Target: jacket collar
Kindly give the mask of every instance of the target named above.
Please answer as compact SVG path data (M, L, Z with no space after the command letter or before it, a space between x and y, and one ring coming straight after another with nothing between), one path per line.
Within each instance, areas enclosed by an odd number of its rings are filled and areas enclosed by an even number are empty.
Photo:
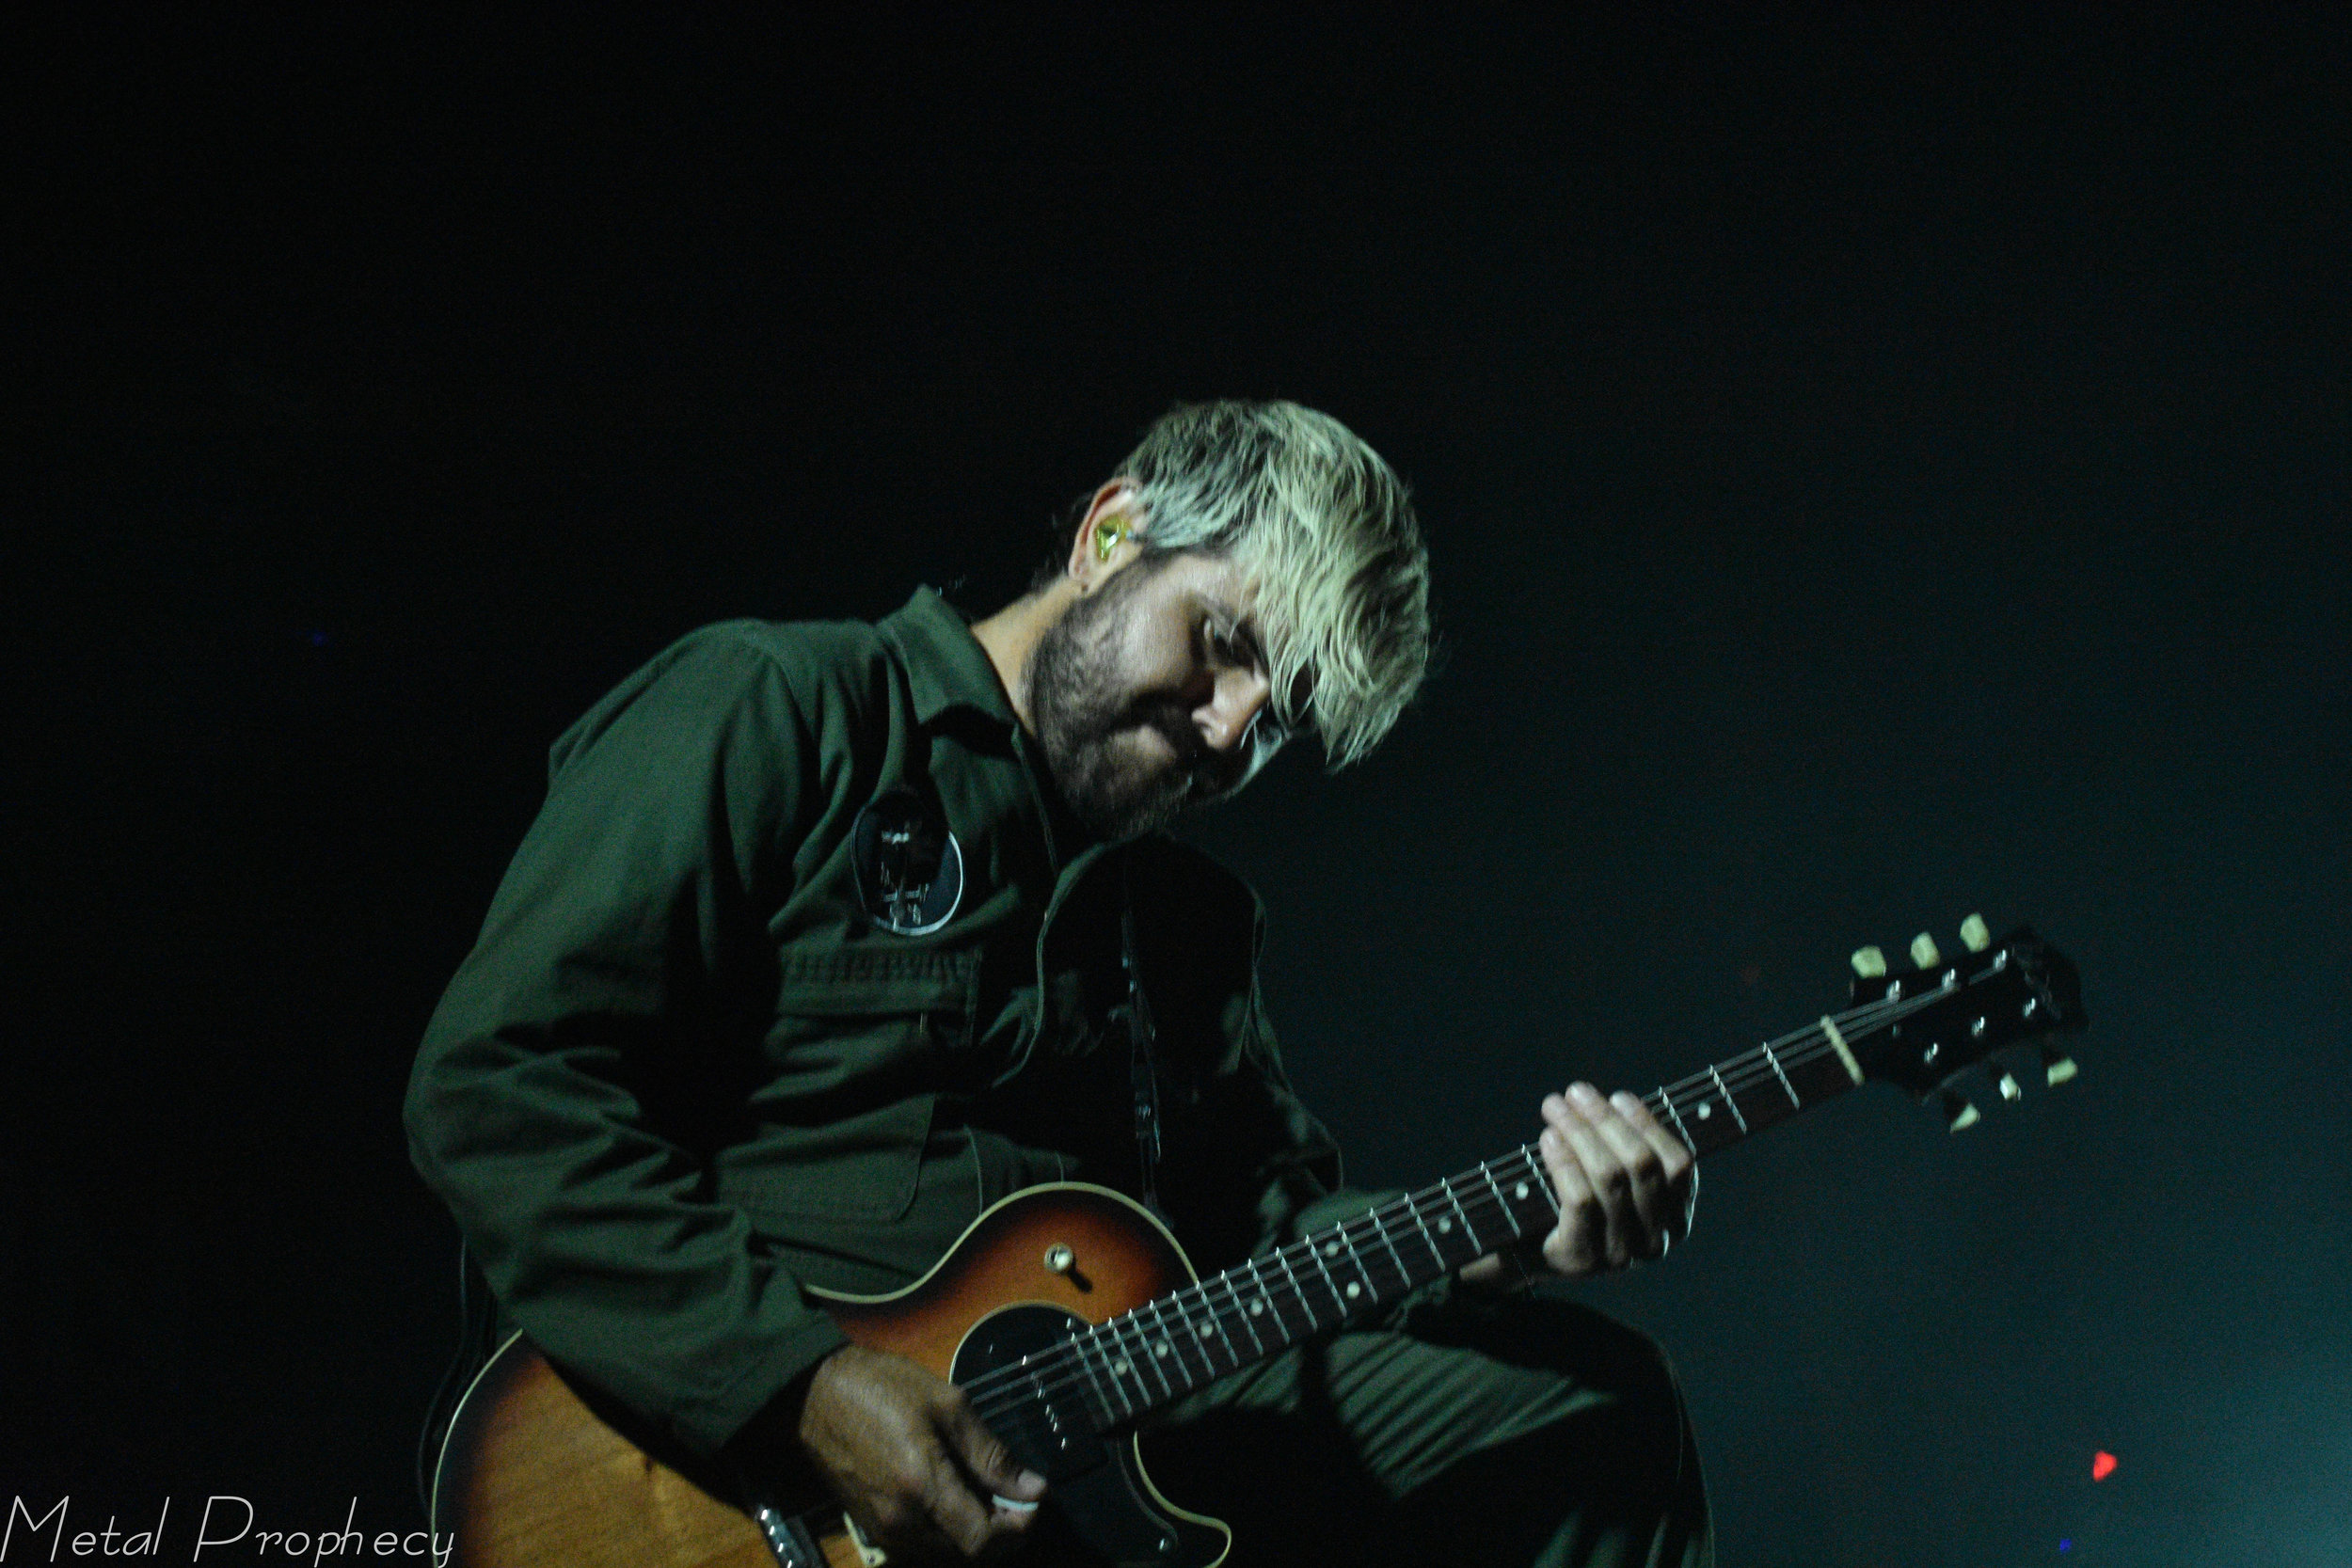
M878 623L877 630L897 655L907 673L917 721L928 724L950 707L965 706L1010 726L1017 721L990 657L972 634L963 615L934 588L918 587L904 607Z

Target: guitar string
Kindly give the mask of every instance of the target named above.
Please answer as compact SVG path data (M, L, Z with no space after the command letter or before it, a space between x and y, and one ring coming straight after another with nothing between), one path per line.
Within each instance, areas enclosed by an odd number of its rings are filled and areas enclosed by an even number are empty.
M1695 1072L1656 1092L1672 1097L1711 1082L1717 1072L1737 1063L1747 1063L1740 1087L1749 1087L1772 1076L1769 1066L1759 1066L1758 1052L1806 1043L1812 1048L1807 1055L1791 1059L1807 1065L1836 1051L1818 1022L1766 1042L1721 1064ZM1842 1033L1866 1035L1948 996L1951 990L1940 985L1927 991L1897 998L1883 998L1854 1006L1844 1013L1830 1015ZM1988 969L1964 983L1974 985L1993 973Z
M1194 1348L1208 1377L1220 1375L1205 1338L1212 1328L1232 1348L1230 1333L1220 1319L1232 1309L1218 1307L1214 1299L1215 1289L1222 1285L1230 1301L1241 1300L1235 1278L1245 1264L1136 1308L1105 1323L1078 1331L1029 1367L999 1369L976 1380L966 1389L982 1414L999 1417L1036 1398L1057 1394L1083 1381L1093 1385L1107 1416L1119 1420L1085 1356L1090 1349L1100 1355L1099 1340L1106 1330L1114 1345L1119 1345L1117 1323L1154 1349L1156 1355L1172 1361L1187 1388L1198 1386L1192 1366L1175 1348L1185 1341L1168 1328L1170 1311L1184 1326L1195 1328L1202 1341ZM1461 1204L1449 1180L1386 1204L1278 1251L1311 1256L1318 1247L1332 1252L1343 1242L1375 1303L1381 1294L1361 1257L1365 1241L1380 1239L1381 1215L1406 1218L1427 1235L1427 1206L1437 1200ZM1274 1308L1278 1324L1293 1338L1325 1326L1306 1290L1301 1286L1265 1288L1261 1277L1256 1292ZM1947 998L1948 990L1941 987L1917 996L1868 1005L1843 1015L1858 1037ZM1769 1043L1784 1046L1813 1042L1786 1055L1784 1065L1804 1067L1834 1053L1826 1034L1817 1025ZM1549 1180L1534 1145L1528 1145L1477 1167L1483 1176L1516 1160L1527 1166L1528 1175ZM1490 1226L1501 1218L1519 1233L1516 1219L1501 1198L1475 1195L1470 1202ZM1770 1066L1755 1065L1724 1081L1738 1083L1733 1094L1767 1082L1775 1074ZM1692 1075L1652 1095L1662 1102L1677 1087L1694 1086L1716 1080L1717 1071ZM1102 1368L1132 1412L1136 1402L1127 1399L1114 1362L1104 1357ZM1306 1319L1308 1329L1294 1332L1282 1314L1285 1299ZM1137 1386L1143 1392L1145 1408L1157 1404L1137 1373ZM1348 1304L1333 1292L1343 1322L1349 1314ZM1400 1269L1400 1284L1410 1285L1410 1275ZM1166 1386L1168 1374L1155 1368L1153 1373ZM1016 1380L1007 1386L991 1386L1008 1377ZM1017 1380L1026 1377L1033 1386L1024 1389ZM1249 1363L1236 1353L1236 1367ZM1147 1328L1142 1317L1148 1313L1152 1323ZM1237 1318L1248 1333L1247 1319Z
M1198 1326L1204 1338L1196 1349L1210 1377L1218 1375L1204 1337L1211 1327L1232 1343L1212 1297L1212 1288L1222 1284L1231 1299L1240 1299L1232 1278L1246 1264L1145 1304L1103 1324L1092 1324L1070 1336L1030 1366L1001 1368L974 1380L965 1392L984 1413L1003 1414L1013 1404L1061 1391L1082 1381L1096 1382L1092 1369L1084 1363L1088 1350L1100 1348L1083 1343L1108 1331L1114 1344L1118 1343L1114 1324L1123 1324L1147 1344L1154 1328L1159 1332L1160 1355L1174 1362L1185 1385L1198 1386L1189 1365L1174 1348L1184 1341L1167 1330L1167 1319L1171 1309L1186 1327ZM1460 1204L1459 1195L1450 1193L1452 1178L1384 1205L1276 1251L1311 1257L1318 1244L1344 1243L1376 1303L1380 1295L1360 1258L1364 1241L1378 1239L1378 1216L1392 1212L1426 1230L1423 1210L1435 1197ZM1858 1037L1949 997L1949 988L1940 987L1916 995L1867 1004L1833 1017L1833 1023L1842 1019ZM1804 1046L1785 1055L1783 1065L1804 1067L1835 1053L1827 1035L1817 1024L1767 1043L1772 1046ZM1287 1296L1307 1319L1310 1333L1323 1326L1304 1287L1264 1289L1257 1291L1274 1306L1279 1322L1279 1298ZM1515 1160L1527 1164L1530 1176L1544 1174L1534 1145L1525 1145L1477 1168L1482 1175ZM1767 1082L1775 1074L1768 1065L1752 1062L1746 1070L1735 1070L1725 1083L1737 1082L1733 1094ZM1709 1069L1652 1092L1662 1102L1676 1092L1715 1081L1719 1069ZM1477 1196L1470 1201L1489 1222L1512 1217L1499 1197ZM1157 1403L1138 1376L1138 1387L1144 1388L1146 1408ZM1347 1303L1335 1294L1335 1305L1341 1308L1343 1322L1349 1313ZM1106 1359L1103 1368L1115 1379L1112 1362ZM1151 1329L1141 1321L1144 1313L1151 1314ZM1167 1384L1167 1375L1154 1368L1154 1374ZM1022 1378L1031 1381L1031 1388L1019 1386ZM1758 1055L1754 1050L1735 1061ZM993 1386L1009 1378L1009 1386ZM1075 1361L1075 1372L1066 1370Z
M1168 1400L1223 1373L1207 1349L1204 1329L1212 1325L1232 1344L1220 1319L1232 1312L1209 1300L1215 1289L1222 1286L1231 1301L1242 1300L1235 1279L1254 1263L1262 1265L1282 1254L1309 1257L1336 1244L1332 1230L1325 1230L1177 1291L1100 1324L1091 1324L1059 1342L1045 1357L1026 1368L996 1369L996 1372L1029 1376L1035 1387L1000 1386L974 1399L976 1411L992 1421L1031 1406L1035 1402L1094 1381L1093 1369L1086 1364L1083 1339L1113 1332L1117 1324L1127 1324L1147 1348L1168 1347L1157 1354L1174 1364L1184 1387L1168 1392ZM1461 1209L1473 1232L1483 1224L1521 1232L1507 1205L1499 1196L1474 1196L1467 1199L1446 1190L1454 1178L1383 1205L1332 1229L1359 1231L1374 1215L1409 1213L1426 1240L1433 1204ZM1253 1293L1266 1300L1287 1344L1344 1320L1354 1311L1332 1285L1326 1285L1341 1316L1327 1323L1323 1318L1332 1307L1316 1306L1321 1294L1299 1285L1267 1285L1260 1274ZM1533 1145L1486 1163L1481 1171L1507 1170L1514 1161L1526 1165L1526 1178L1510 1177L1515 1182L1542 1176ZM1187 1341L1165 1322L1171 1310L1183 1325L1194 1327L1203 1338L1196 1352L1205 1376L1177 1349ZM1372 1269L1362 1262L1361 1236L1351 1240L1349 1256L1367 1285L1372 1285ZM1137 1370L1130 1372L1142 1394L1141 1408L1159 1405ZM1105 1398L1100 1401L1113 1424L1126 1418ZM1134 1359L1113 1334L1120 1358L1133 1366ZM1305 1328L1297 1327L1286 1314L1286 1307L1304 1319ZM1102 1369L1118 1379L1113 1363L1105 1359ZM1200 1308L1179 1305L1188 1297L1200 1301ZM1374 1284L1370 1303L1382 1299L1377 1286ZM1242 1357L1227 1372L1258 1358ZM1410 1273L1400 1273L1400 1284L1410 1285ZM1139 1320L1147 1313L1154 1322L1148 1328ZM1126 1399L1130 1416L1139 1402ZM1437 1257L1443 1258L1433 1241L1428 1243ZM977 1378L967 1390L983 1386Z
M1653 1093L1673 1100L1715 1081L1719 1073L1729 1080L1727 1086L1735 1095L1769 1083L1778 1075L1771 1062L1777 1055L1782 1068L1808 1066L1836 1052L1827 1034L1817 1023L1773 1039L1714 1067L1690 1075ZM1862 1005L1829 1019L1841 1031L1860 1038L1915 1012L1949 999L1957 988L1939 985L1924 992ZM1987 969L1959 984L1972 986L1982 982L1997 972ZM1794 1053L1781 1050L1802 1042L1804 1048ZM1699 1098L1709 1101L1720 1097L1709 1093Z
M1176 1385L1163 1396L1169 1399L1260 1357L1234 1355L1232 1367L1221 1368L1205 1334L1213 1328L1232 1346L1227 1320L1246 1326L1250 1321L1237 1307L1263 1299L1285 1345L1353 1315L1326 1270L1301 1271L1288 1265L1339 1244L1327 1230L1278 1250L1282 1256L1254 1258L1258 1272L1244 1264L1098 1325L1079 1330L1025 1368L1004 1368L967 1387L978 1414L994 1424L1043 1399L1089 1384L1105 1417L1113 1423L1164 1402L1142 1379L1147 1369L1165 1385L1171 1373L1146 1358L1146 1353L1173 1367ZM1430 1235L1430 1221L1458 1206L1472 1236L1524 1232L1502 1198L1482 1194L1424 1193L1380 1206L1361 1218L1383 1213L1419 1230L1438 1259L1446 1258ZM1513 1181L1548 1180L1531 1145L1480 1167ZM1368 1304L1385 1295L1362 1250L1367 1226L1351 1221L1339 1228L1347 1241L1350 1261L1371 1290ZM1263 1264L1279 1263L1293 1282L1268 1281ZM1321 1291L1297 1282L1302 1278L1326 1280ZM1398 1287L1412 1285L1411 1274L1399 1270ZM1182 1329L1193 1327L1200 1341L1194 1344ZM1246 1273L1251 1280L1247 1299L1240 1281Z
M1198 1387L1193 1372L1174 1348L1183 1339L1165 1331L1171 1309L1185 1325L1212 1328L1232 1346L1229 1331L1220 1323L1212 1290L1222 1284L1230 1299L1241 1300L1233 1276L1250 1265L1247 1262L1071 1335L1029 1365L993 1369L964 1387L978 1413L1001 1415L1022 1402L1058 1393L1083 1381L1100 1386L1084 1356L1099 1347L1083 1342L1107 1334L1114 1345L1121 1323L1149 1344L1151 1337L1140 1317L1149 1312L1168 1350L1159 1354L1175 1362L1185 1385ZM1720 1081L1733 1096L1768 1083L1780 1074L1762 1056L1771 1048L1796 1048L1777 1051L1783 1068L1807 1066L1836 1053L1829 1037L1818 1023L1792 1032L1711 1069L1652 1091L1653 1114L1690 1090ZM1497 1196L1474 1196L1467 1205L1451 1188L1450 1177L1283 1247L1256 1263L1293 1252L1311 1258L1320 1244L1343 1243L1352 1261L1360 1259L1364 1242L1381 1240L1379 1216L1392 1212L1427 1232L1422 1209L1437 1200L1475 1209L1490 1222L1511 1218L1508 1207ZM1876 1001L1831 1017L1841 1032L1860 1038L1951 996L1951 987L1939 986L1916 995ZM1303 1286L1266 1287L1261 1279L1254 1294L1266 1300L1287 1334L1278 1301L1284 1296L1295 1303L1310 1327L1291 1335L1292 1340L1323 1327ZM1529 1165L1531 1175L1545 1174L1535 1144L1528 1144L1476 1167L1483 1174L1515 1160ZM1196 1348L1210 1378L1218 1375L1205 1338ZM1368 1268L1356 1261L1375 1304L1380 1298ZM1351 1309L1343 1299L1335 1299L1343 1322ZM1114 1362L1105 1356L1103 1370L1115 1379ZM1974 985L1992 973L1986 970L1965 982ZM1159 1403L1145 1391L1144 1407ZM1236 1367L1250 1364L1247 1357L1237 1360Z
M1152 1408L1221 1373L1203 1337L1194 1351L1205 1377L1179 1349L1187 1341L1166 1322L1170 1313L1184 1326L1214 1324L1230 1346L1232 1341L1221 1320L1246 1321L1246 1316L1209 1299L1218 1288L1235 1304L1245 1300L1235 1276L1250 1272L1247 1263L1100 1323L1087 1325L1025 1368L1001 1368L966 1386L977 1412L991 1421L1039 1400L1097 1380L1084 1358L1089 1348L1099 1358L1103 1371L1115 1380L1123 1376L1143 1392L1141 1400L1121 1400L1132 1407ZM1325 1320L1333 1307L1315 1305L1324 1292L1313 1292L1295 1279L1293 1284L1269 1283L1260 1272L1247 1299L1264 1299L1286 1345L1331 1324ZM1147 1349L1172 1363L1182 1386L1164 1397L1154 1397L1140 1377L1145 1366L1118 1338L1121 1325ZM1462 1206L1477 1216L1471 1223L1503 1225L1507 1209L1494 1197L1472 1197ZM1302 1259L1331 1239L1326 1231L1277 1250ZM1035 1386L1007 1386L973 1392L1009 1374L1031 1379ZM1082 1346L1083 1339L1107 1338L1117 1346L1116 1360L1098 1346ZM1099 1401L1114 1421L1124 1418L1106 1397ZM1347 1303L1327 1284L1333 1306L1342 1307L1343 1322ZM1390 1212L1406 1206L1400 1199L1373 1212ZM1250 1260L1261 1265L1277 1259L1270 1255ZM1244 1356L1228 1371L1259 1358ZM1114 1370L1120 1361L1131 1367L1125 1375ZM1502 1156L1488 1164L1507 1164L1512 1156ZM1426 1217L1417 1214L1414 1222L1426 1230ZM1199 1300L1199 1307L1181 1305L1187 1297ZM1369 1277L1371 1271L1359 1263L1357 1270ZM1370 1300L1380 1299L1376 1286ZM1168 1374L1153 1372L1167 1382Z

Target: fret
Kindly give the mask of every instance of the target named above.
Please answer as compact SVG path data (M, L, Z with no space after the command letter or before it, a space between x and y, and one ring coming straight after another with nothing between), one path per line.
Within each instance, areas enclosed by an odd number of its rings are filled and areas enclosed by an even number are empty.
M1305 1243L1309 1257L1315 1264L1333 1298L1335 1306L1343 1318L1346 1311L1345 1300L1325 1261L1321 1249L1309 1241Z
M1545 1220L1545 1212L1536 1211L1537 1195L1555 1224L1559 1211L1558 1202L1550 1188L1549 1174L1534 1146L1530 1145L1514 1151L1514 1157L1526 1167L1525 1173L1512 1183L1507 1201L1517 1226L1522 1221L1539 1225L1547 1233L1552 1226Z
M1099 1424L1106 1425L1120 1418L1120 1413L1112 1409L1109 1399L1104 1394L1104 1386L1088 1354L1084 1338L1073 1333L1066 1342L1073 1348L1100 1410ZM1125 1414L1132 1414L1131 1406Z
M1440 1180L1439 1186L1444 1196L1452 1205L1473 1246L1477 1249L1476 1256L1484 1256L1493 1249L1486 1246L1480 1238L1453 1187L1453 1178Z
M1709 1070L1726 1106L1737 1122L1742 1135L1748 1132L1747 1122L1735 1098L1724 1081L1718 1069L1710 1067Z
M1275 1257L1282 1265L1285 1274L1290 1279L1292 1291L1307 1320L1304 1332L1312 1332L1320 1326L1312 1308L1309 1306L1305 1290L1289 1257L1290 1248L1277 1249Z
M1396 1293L1400 1287L1387 1284L1382 1275L1381 1245L1386 1240L1377 1225L1374 1225L1372 1237L1349 1237L1348 1242L1348 1259L1364 1278L1364 1294L1375 1301ZM1399 1281L1411 1281L1411 1275L1400 1271ZM1372 1219L1372 1212L1363 1217ZM1350 1220L1351 1228L1356 1220Z
M1253 1351L1263 1356L1266 1348L1252 1319L1263 1311L1263 1295L1252 1298L1249 1302L1242 1302L1234 1277L1241 1272L1238 1266L1220 1276L1226 1280L1229 1298L1234 1302L1237 1316L1251 1338ZM1248 1266L1252 1275L1252 1288L1256 1290L1255 1272L1255 1259L1249 1259Z
M1230 1368L1220 1366L1217 1352L1218 1342L1223 1337L1222 1325L1204 1291L1198 1287L1185 1293L1188 1298L1182 1311L1187 1342L1199 1356L1204 1380L1219 1375ZM1225 1347L1227 1356L1234 1355L1229 1340Z
M1208 1322L1223 1343L1227 1353L1235 1367L1243 1364L1243 1359L1222 1323L1220 1315L1204 1286L1201 1291L1204 1306L1209 1314Z
M1130 1396L1122 1370L1129 1364L1109 1323L1093 1327L1084 1338L1094 1343L1102 1364L1104 1375L1124 1407L1123 1416L1132 1417L1138 1408L1137 1401ZM1140 1391L1148 1406L1148 1389ZM1109 1338L1107 1347L1103 1343L1106 1335Z
M1114 1324L1110 1325L1109 1347L1106 1353L1106 1370L1132 1418L1138 1410L1150 1408L1152 1402L1151 1392L1140 1369L1136 1368L1121 1341Z
M1374 1209L1367 1215L1381 1242L1387 1248L1396 1266L1402 1288L1409 1289L1413 1281L1411 1275L1380 1217L1379 1209Z
M1741 1135L1736 1117L1718 1115L1718 1098L1703 1085L1686 1102L1688 1120L1685 1125L1693 1135L1693 1150L1703 1156L1740 1140Z
M1205 1350L1194 1343L1193 1326L1188 1313L1183 1304L1184 1294L1163 1296L1149 1306L1155 1315L1162 1337L1155 1350L1171 1362L1176 1372L1189 1386L1193 1385L1193 1370L1184 1358L1184 1352L1189 1347L1202 1355L1205 1368ZM1171 1329L1167 1315L1172 1310L1177 1314L1177 1325Z
M1553 1214L1556 1224L1561 1212L1561 1207L1552 1186L1549 1172L1543 1164L1534 1146L1527 1146L1520 1150L1529 1164L1532 1183L1544 1196Z
M1341 1227L1345 1263L1352 1268L1358 1278L1346 1283L1351 1308L1360 1306L1365 1295L1376 1299L1384 1292L1372 1270L1373 1256L1365 1240L1348 1233L1358 1223L1351 1219Z
M1484 1178L1513 1230L1515 1239L1523 1238L1524 1231L1509 1203L1504 1197L1502 1189L1495 1180L1490 1164L1482 1164L1478 1169L1478 1174Z
M1167 1379L1165 1370L1159 1367L1150 1353L1148 1336L1138 1317L1140 1308L1110 1321L1115 1339L1147 1405L1154 1402L1145 1374L1147 1370L1161 1383L1161 1398L1172 1397L1173 1388ZM1122 1326L1124 1334L1133 1336L1132 1345L1121 1338Z
M1769 1041L1758 1046L1789 1098L1791 1112L1802 1107L1802 1101Z
M1312 1330L1312 1318L1308 1316L1303 1326L1295 1326L1285 1315L1280 1291L1285 1289L1279 1277L1272 1283L1267 1282L1261 1259L1253 1259L1250 1265L1279 1343L1286 1343ZM1279 1250L1267 1256L1278 1266L1282 1263Z
M1162 1384L1167 1397L1172 1398L1183 1391L1180 1368L1171 1363L1167 1338L1156 1321L1155 1303L1148 1303L1136 1313L1135 1328L1139 1341L1139 1353L1143 1363Z
M1430 1250L1434 1261L1440 1272L1454 1266L1438 1243L1437 1234L1433 1232L1417 1198L1408 1198L1407 1208L1424 1245Z
M1657 1091L1658 1097L1668 1117L1673 1122L1678 1136L1695 1154L1698 1150L1697 1142L1684 1123L1678 1110L1675 1106L1673 1096L1662 1087Z
M1252 1293L1247 1307L1248 1319L1270 1318L1269 1327L1274 1331L1278 1346L1289 1338L1282 1321L1279 1304L1273 1297L1272 1289L1266 1282L1262 1266L1263 1259L1253 1257L1246 1260Z
M1344 1249L1344 1266L1351 1266L1359 1278L1340 1283L1341 1307L1343 1316L1353 1311L1373 1285L1363 1260L1352 1240L1346 1237L1344 1224L1327 1233L1330 1237L1320 1249L1322 1258L1327 1265L1330 1260L1340 1259Z
M1135 1357L1138 1366L1147 1370L1161 1386L1163 1398L1173 1397L1182 1390L1171 1376L1171 1369L1166 1356L1158 1350L1163 1338L1155 1325L1153 1311L1156 1303L1147 1303L1128 1314L1131 1331L1136 1338Z

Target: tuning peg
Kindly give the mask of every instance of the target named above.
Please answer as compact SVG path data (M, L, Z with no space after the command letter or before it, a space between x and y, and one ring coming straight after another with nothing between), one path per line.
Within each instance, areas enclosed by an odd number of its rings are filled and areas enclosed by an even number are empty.
M2057 1046L2045 1043L2041 1049L2041 1054L2045 1069L2046 1084L2053 1086L2068 1082L2076 1076L2078 1069L2074 1061Z
M1959 934L1965 949L1972 953L1984 952L1990 945L1989 928L1979 913L1971 913L1961 925Z
M1981 1118L1979 1110L1963 1095L1956 1090L1945 1089L1940 1094L1942 1108L1947 1118L1949 1131L1956 1133L1973 1126Z
M2012 1074L2004 1069L1997 1071L1996 1082L1997 1090L2005 1101L2014 1103L2022 1100L2022 1087Z
M1883 977L1887 972L1883 951L1876 945L1866 945L1854 951L1850 960L1858 976L1867 979Z
M1923 970L1932 967L1940 961L1940 952L1931 934L1923 931L1914 939L1910 946L1910 955L1915 966Z

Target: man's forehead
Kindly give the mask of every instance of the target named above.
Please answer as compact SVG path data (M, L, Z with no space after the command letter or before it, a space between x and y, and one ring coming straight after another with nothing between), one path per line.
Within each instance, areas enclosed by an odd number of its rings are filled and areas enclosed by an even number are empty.
M1236 619L1254 619L1260 598L1258 580L1241 563L1222 555L1186 551L1170 563L1177 571L1173 583Z

